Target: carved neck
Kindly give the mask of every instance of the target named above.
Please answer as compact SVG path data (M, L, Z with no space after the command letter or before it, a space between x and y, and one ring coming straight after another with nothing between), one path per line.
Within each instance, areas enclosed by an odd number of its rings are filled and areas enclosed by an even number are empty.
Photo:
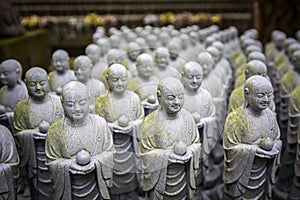
M193 96L199 93L200 87L197 89L193 89L185 88L185 94L191 96Z
M122 92L122 93L111 91L110 92L111 98L114 99L123 99L121 98L125 97L126 93L126 91Z
M42 97L37 98L37 97L30 96L30 101L35 104L42 104L47 102L51 99L50 98L49 94L47 94Z
M179 114L178 114L180 111L176 113L167 113L165 109L161 108L160 111L160 112L164 117L165 118L169 120L173 120L178 118L179 116Z
M250 116L258 117L262 115L263 111L264 110L255 110L250 107L251 106L246 106L245 110L247 114L252 115Z
M86 125L88 121L88 116L84 117L82 120L76 121L69 119L71 118L66 118L66 121L69 126L74 127L81 127Z

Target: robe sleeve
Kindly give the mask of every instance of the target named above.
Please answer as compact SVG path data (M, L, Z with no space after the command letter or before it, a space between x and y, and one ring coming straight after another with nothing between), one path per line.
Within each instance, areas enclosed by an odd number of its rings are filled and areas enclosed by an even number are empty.
M94 159L96 166L97 180L101 195L103 199L109 199L110 197L108 188L112 186L113 168L113 155L115 151L113 143L113 140L112 135L109 129L105 120L99 116L93 115L95 120L94 124L96 124L97 128L97 136L96 140L99 141L96 145L96 148L93 154L92 158Z
M143 121L141 128L141 139L139 147L139 150L142 162L142 170L143 172L141 180L141 187L143 191L149 191L155 188L155 189L159 191L162 195L165 187L166 176L166 172L168 161L168 156L163 152L166 150L155 148L151 135L155 130L155 126L152 119L156 117L156 111L147 116Z
M59 120L58 122L51 125L48 131L46 138L46 143L45 150L47 158L46 159L46 165L48 165L52 176L53 189L53 199L57 200L62 199L71 200L71 183L69 170L72 162L74 162L75 158L71 159L64 159L61 152L62 144L58 141L64 140L63 136L64 132L63 125L63 120ZM55 138L57 137L61 138L58 140Z
M8 196L9 194L9 199L15 199L14 188L13 171L13 167L19 164L19 158L17 150L15 144L14 140L10 132L6 127L2 126L0 126L0 178L1 182L0 187L0 193L2 194L7 193Z
M256 147L252 145L246 144L241 143L241 139L240 138L242 133L245 134L248 132L247 121L246 115L242 109L239 109L234 112L230 113L226 120L225 127L223 142L223 145L225 153L225 171L223 179L225 184L230 184L236 182L238 182L243 185L247 186L249 179L251 171L252 165L255 155L256 151Z

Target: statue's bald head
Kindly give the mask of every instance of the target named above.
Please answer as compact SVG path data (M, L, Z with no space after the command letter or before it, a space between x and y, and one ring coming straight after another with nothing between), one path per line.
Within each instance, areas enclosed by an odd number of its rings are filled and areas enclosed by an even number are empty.
M33 67L31 68L27 71L25 75L25 79L26 81L40 79L47 80L48 82L48 77L47 73L43 68L37 67Z
M21 80L22 72L22 67L19 61L18 61L14 59L8 59L4 61L0 64L0 70L3 71L1 70L6 71L4 70L15 71L18 75L18 82L22 81Z
M258 60L253 60L249 61L246 65L245 70L245 75L246 79L247 79L252 76L255 75L259 75L265 77L267 76L267 69L266 65L262 62Z
M88 89L86 85L78 81L71 81L68 83L64 85L62 92L62 101L64 102L66 96L72 94L77 94L87 98L89 97Z
M163 96L168 92L175 92L179 91L184 92L184 88L181 82L177 79L173 77L166 77L159 82L158 87L158 97L162 97Z

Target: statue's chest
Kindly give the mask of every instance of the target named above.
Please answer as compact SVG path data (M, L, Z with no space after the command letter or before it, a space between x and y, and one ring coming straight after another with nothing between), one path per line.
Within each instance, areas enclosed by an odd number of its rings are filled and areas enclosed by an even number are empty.
M30 120L33 126L33 127L37 127L42 121L46 121L50 123L50 124L53 123L53 112L55 112L54 106L50 103L52 102L50 101L47 102L42 104L31 104L30 107Z
M256 141L260 138L263 138L270 137L272 133L272 127L270 119L269 120L268 116L264 115L265 116L258 117L248 116L248 134L242 134L242 141L246 143L252 143Z

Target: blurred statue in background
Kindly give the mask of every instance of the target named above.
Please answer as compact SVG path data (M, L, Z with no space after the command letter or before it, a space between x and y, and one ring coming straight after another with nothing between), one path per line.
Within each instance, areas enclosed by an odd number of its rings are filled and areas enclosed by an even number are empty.
M145 115L147 115L158 107L157 94L156 96L158 81L159 83L159 79L154 76L153 75L153 61L152 57L148 54L145 53L138 56L136 62L136 67L138 75L139 76L135 77L129 81L128 85L128 89L134 91L140 98L144 107Z
M93 67L91 59L87 56L85 56L81 55L81 56L76 57L74 61L74 70L77 80L81 82L87 86L90 97L89 99L90 101L90 113L94 113L95 111L95 104L97 97L98 97L105 93L106 89L104 83L97 79L92 78L92 67Z
M53 65L55 68L55 70L49 73L49 79L50 91L54 92L58 95L61 95L62 89L63 86L67 83L73 80L76 80L73 70L70 70L69 65L70 60L68 52L62 49L57 49L52 55L52 59Z
M0 123L10 129L11 132L14 133L13 120L14 114L13 112L16 106L21 100L25 99L28 95L27 89L25 83L21 80L22 74L22 67L20 63L16 60L12 59L7 59L0 64L0 80L3 85L0 90Z
M25 30L21 23L19 16L16 10L9 4L5 2L1 2L0 5L0 37L8 37L21 35L25 33Z

